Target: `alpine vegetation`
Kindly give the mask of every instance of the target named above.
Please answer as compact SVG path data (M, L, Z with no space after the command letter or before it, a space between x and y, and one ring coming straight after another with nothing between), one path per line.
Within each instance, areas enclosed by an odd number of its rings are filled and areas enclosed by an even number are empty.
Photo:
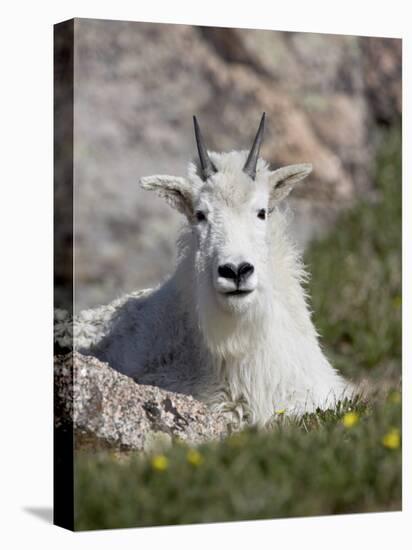
M227 413L230 420L236 423L267 424L279 409L290 415L301 415L319 408L334 407L337 402L352 395L353 389L331 366L321 349L302 285L306 276L300 255L288 235L288 215L278 204L313 170L310 164L291 165L274 170L259 156L264 131L265 117L264 113L251 150L220 153L207 151L196 117L194 123L199 162L189 164L187 177L160 175L142 178L140 184L144 189L155 191L186 217L187 222L178 240L178 261L174 273L155 290L142 296L131 296L117 307L106 335L87 351L138 382L191 395L208 403L213 410Z

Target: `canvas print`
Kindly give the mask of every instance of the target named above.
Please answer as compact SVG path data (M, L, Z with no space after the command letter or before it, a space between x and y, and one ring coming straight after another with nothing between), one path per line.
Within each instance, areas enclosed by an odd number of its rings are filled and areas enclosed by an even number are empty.
M401 193L402 43L399 39L85 19L74 19L54 26L55 163L54 523L73 530L137 527L401 510Z

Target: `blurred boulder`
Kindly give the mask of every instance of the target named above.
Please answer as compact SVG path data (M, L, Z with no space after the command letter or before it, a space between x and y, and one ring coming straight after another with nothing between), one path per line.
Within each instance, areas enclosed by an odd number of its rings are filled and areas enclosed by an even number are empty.
M368 104L374 118L377 122L389 125L400 121L402 113L402 41L398 39L365 37L360 42L362 50L362 58L363 62L365 87Z
M55 357L55 425L57 430L74 429L75 448L106 448L118 450L141 450L149 452L160 446L168 446L175 438L192 445L223 437L227 432L226 423L222 417L210 411L204 404L197 401L190 396L170 392L151 386L139 385L130 378L115 371L106 364L92 357L87 357L76 352Z

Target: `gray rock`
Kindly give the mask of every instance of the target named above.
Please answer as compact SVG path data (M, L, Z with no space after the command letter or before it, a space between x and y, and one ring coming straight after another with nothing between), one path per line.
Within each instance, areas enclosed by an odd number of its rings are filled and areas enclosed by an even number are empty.
M402 115L402 43L401 39L365 37L361 42L364 64L364 69L365 87L369 105L375 119L384 124L400 123Z
M177 439L192 445L223 437L227 434L227 426L223 417L209 411L207 406L191 397L162 390L156 387L139 385L130 378L119 373L97 359L76 352L55 357L55 428L60 429L70 428L73 421L75 448L108 448L118 450L138 450L148 452L162 448L171 444L172 440Z

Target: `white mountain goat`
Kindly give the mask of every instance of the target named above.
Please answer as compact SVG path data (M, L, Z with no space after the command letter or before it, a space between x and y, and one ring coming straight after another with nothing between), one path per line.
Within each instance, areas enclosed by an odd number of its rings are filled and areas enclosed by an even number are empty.
M265 425L280 408L285 414L298 415L320 408L333 407L339 400L352 395L352 387L334 370L321 350L302 286L306 275L299 255L288 237L286 215L278 207L279 202L286 197L296 184L312 171L311 164L297 164L271 171L267 163L259 158L265 119L264 113L250 152L208 153L195 116L195 132L200 161L198 165L190 164L187 178L163 175L141 178L143 189L155 191L187 218L187 224L178 241L178 262L175 272L162 286L142 297L132 296L117 308L105 337L88 351L139 382L191 395L206 401L215 410L223 411L240 421Z

